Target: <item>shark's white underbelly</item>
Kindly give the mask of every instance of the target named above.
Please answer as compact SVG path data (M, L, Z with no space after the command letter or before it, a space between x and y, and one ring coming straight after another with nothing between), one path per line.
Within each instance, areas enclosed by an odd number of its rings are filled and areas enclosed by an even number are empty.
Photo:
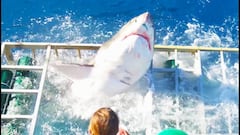
M153 51L149 49L148 43L145 39L137 35L133 35L123 40L113 44L108 50L100 55L96 58L96 62L90 77L92 78L93 83L91 87L97 91L100 91L109 94L114 94L122 92L128 87L133 84L138 80L145 74L147 69L148 69L152 59Z

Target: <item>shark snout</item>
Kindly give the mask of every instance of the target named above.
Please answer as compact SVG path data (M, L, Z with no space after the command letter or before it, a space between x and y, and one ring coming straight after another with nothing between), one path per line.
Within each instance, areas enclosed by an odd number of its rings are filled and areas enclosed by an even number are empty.
M149 12L145 12L143 15L143 16L145 19L145 21L151 24L152 24L152 18Z

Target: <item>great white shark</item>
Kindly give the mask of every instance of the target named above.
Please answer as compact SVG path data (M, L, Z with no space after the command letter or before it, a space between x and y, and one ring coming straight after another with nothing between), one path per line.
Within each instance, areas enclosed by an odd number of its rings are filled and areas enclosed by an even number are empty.
M150 12L146 12L133 18L128 22L109 40L103 44L98 51L95 57L93 67L89 70L87 66L83 68L79 66L75 65L53 64L52 66L61 73L62 73L72 78L73 84L72 82L71 88L73 95L78 96L82 98L90 97L96 95L103 95L112 96L124 92L132 85L145 75L149 68L153 57L154 45L154 32L153 23L150 16ZM75 77L81 74L87 74L86 78ZM80 73L80 69L82 73Z

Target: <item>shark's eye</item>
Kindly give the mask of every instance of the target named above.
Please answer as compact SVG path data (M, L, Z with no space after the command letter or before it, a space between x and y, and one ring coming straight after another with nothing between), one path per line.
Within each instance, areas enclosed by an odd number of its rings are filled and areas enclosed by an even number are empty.
M147 31L148 29L148 27L145 23L141 25L144 27Z

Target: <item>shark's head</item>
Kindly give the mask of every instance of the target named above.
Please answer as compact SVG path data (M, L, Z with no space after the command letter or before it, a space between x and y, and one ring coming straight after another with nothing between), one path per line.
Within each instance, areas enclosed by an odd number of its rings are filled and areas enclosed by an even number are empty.
M122 27L116 35L122 38L123 39L129 37L127 36L136 35L142 36L145 40L146 39L149 44L149 46L148 44L150 50L153 51L154 39L154 30L152 20L150 16L149 12L146 12L132 19L126 24Z

